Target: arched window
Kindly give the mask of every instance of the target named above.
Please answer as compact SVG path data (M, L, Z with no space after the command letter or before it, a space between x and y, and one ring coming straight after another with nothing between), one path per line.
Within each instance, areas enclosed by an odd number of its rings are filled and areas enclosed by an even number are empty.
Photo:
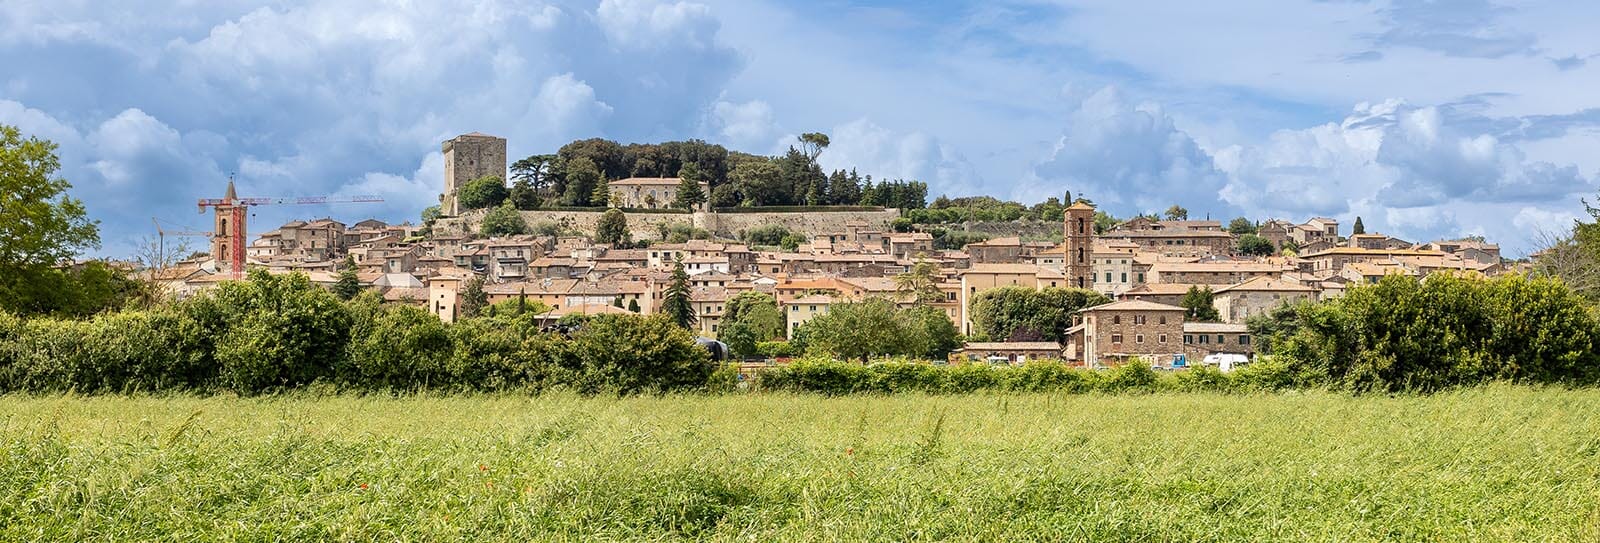
M1081 234L1085 233L1085 220L1081 217L1076 218L1077 226L1077 233Z
M1121 315L1114 315L1113 318L1113 324L1119 324L1121 323L1120 316Z
M1080 247L1077 250L1077 261L1080 265L1085 262L1085 252L1084 248Z

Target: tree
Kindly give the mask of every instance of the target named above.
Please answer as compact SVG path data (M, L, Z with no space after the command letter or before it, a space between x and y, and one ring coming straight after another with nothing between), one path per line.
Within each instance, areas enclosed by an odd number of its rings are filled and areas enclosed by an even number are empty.
M441 218L442 214L440 207L437 204L423 209L420 215L421 222L426 225L429 225Z
M1229 232L1237 236L1248 234L1253 234L1257 233L1257 228L1253 222L1244 217L1238 217L1229 222L1228 227Z
M521 184L534 190L534 197L550 194L552 173L557 165L557 155L551 154L541 154L539 155L531 155L515 162L511 165L510 170L514 185Z
M859 359L865 364L870 356L895 354L901 351L903 335L897 320L894 304L881 298L870 298L860 302L831 304L827 313L814 317L802 326L806 346L814 353L846 360Z
M1181 307L1185 308L1187 322L1220 322L1220 316L1214 305L1214 295L1209 286L1191 286L1180 303Z
M680 259L675 264L670 283L663 295L662 305L659 312L667 316L672 322L685 329L692 329L697 320L697 316L690 299L690 291L688 283L688 276Z
M168 241L164 241L155 237L145 237L135 246L133 258L141 267L154 270L164 270L184 260L193 250L189 240L181 237Z
M617 195L611 192L609 184L602 180L595 184L594 188L590 196L589 205L593 207L620 207L621 202Z
M1065 339L1067 329L1073 325L1073 318L1078 310L1110 302L1104 295L1091 290L1072 288L1048 288L1037 290L1024 287L1001 287L980 292L970 300L969 311L975 337L998 341L1034 335L1047 341L1061 341Z
M756 347L758 343L782 337L784 329L784 318L773 296L758 292L748 291L740 294L728 302L717 337L727 344L731 350L742 356L752 356L758 354Z
M1365 230L1363 222L1360 216L1357 216L1354 223L1352 231L1352 235L1356 235L1365 234Z
M730 178L743 198L740 204L749 206L778 205L789 203L789 193L783 186L783 177L778 167L772 160L762 159L763 160L739 163L730 174Z
M684 170L680 171L680 180L675 199L672 204L673 207L685 209L693 209L706 202L707 196L700 186L698 170L694 169L690 166L686 166Z
M1255 234L1248 233L1238 237L1236 241L1236 250L1241 254L1253 256L1267 256L1272 255L1275 251L1272 242L1265 238Z
M899 311L896 316L898 326L902 335L900 353L912 357L929 360L945 360L951 352L961 347L963 343L961 336L953 321L940 309L929 306L920 306Z
M907 271L897 275L894 279L898 292L904 297L908 298L918 305L923 305L945 300L946 296L938 287L939 277L939 270L936 264L923 260L919 260Z
M462 318L471 318L479 316L489 306L486 293L483 288L485 279L480 275L475 275L468 280L459 295L459 313Z
M830 140L828 134L817 132L801 134L798 138L804 153L810 160L814 162L823 150L829 146Z
M612 208L604 212L597 223L596 242L608 244L619 248L627 245L631 240L625 213L619 209Z
M480 226L481 233L486 236L495 236L516 235L526 233L527 225L518 211L508 203L495 208L485 215L482 220Z
M514 183L509 193L509 200L516 209L521 210L531 210L538 209L542 202L538 191L528 179L517 179Z
M65 194L72 185L56 175L60 166L55 143L34 137L24 139L18 128L0 124L0 309L22 314L49 312L52 308L42 300L61 294L49 292L51 285L64 277L52 267L69 261L82 250L99 247L98 222L89 220L82 202Z
M627 310L634 313L638 313L641 312L641 308L637 300L638 299L629 299L627 306Z
M567 162L565 174L565 189L562 199L562 204L570 206L603 205L606 202L591 204L590 201L597 185L603 184L602 174L594 162L588 158L578 158Z
M337 281L332 290L341 300L348 301L357 296L363 289L356 272L356 264L353 256L347 255L345 259Z
M458 189L457 197L459 206L463 209L480 209L497 207L507 199L509 193L502 178L494 175L488 175L471 181Z
M1176 204L1167 209L1165 212L1166 219L1172 221L1188 220L1188 210Z

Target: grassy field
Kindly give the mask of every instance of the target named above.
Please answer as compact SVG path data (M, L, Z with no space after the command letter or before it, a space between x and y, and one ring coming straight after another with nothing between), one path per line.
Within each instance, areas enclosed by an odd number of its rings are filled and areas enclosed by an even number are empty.
M768 395L645 398L517 397L149 398L0 396L0 541L380 540L384 541L669 540L1055 540L1218 541L1265 540L1600 541L1600 390L1570 391L1493 387L1426 397L1354 397L1323 393L1263 395L843 397Z

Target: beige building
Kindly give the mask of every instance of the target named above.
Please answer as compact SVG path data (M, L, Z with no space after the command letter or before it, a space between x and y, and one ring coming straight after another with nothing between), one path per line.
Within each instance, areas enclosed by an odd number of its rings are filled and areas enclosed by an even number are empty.
M834 300L832 296L824 294L812 294L785 301L780 301L780 308L785 317L787 337L792 339L796 331L807 322L816 317L827 313Z
M1150 267L1149 283L1168 283L1226 285L1239 283L1257 277L1279 277L1286 271L1292 271L1292 267L1286 265L1255 261L1214 261L1210 262L1157 262Z
M1267 313L1276 308L1285 304L1294 304L1302 302L1313 302L1317 300L1317 289L1295 282L1265 277L1257 277L1241 283L1220 288L1214 291L1213 304L1224 322L1244 324L1249 317Z
M1120 240L1108 240L1095 244L1093 255L1093 289L1112 298L1117 297L1143 282L1142 274L1137 272L1134 255L1137 248L1136 244Z
M975 264L970 268L960 272L960 289L957 296L961 309L962 318L960 324L961 333L971 334L971 324L969 315L972 300L978 293L995 288L1017 286L1036 290L1049 287L1066 287L1066 277L1059 272L1025 264Z
M612 181L608 184L613 197L609 205L613 207L640 209L670 209L676 199L681 178L647 178L635 177ZM709 185L705 182L698 182L703 196L709 197ZM696 210L703 211L709 209L703 202Z

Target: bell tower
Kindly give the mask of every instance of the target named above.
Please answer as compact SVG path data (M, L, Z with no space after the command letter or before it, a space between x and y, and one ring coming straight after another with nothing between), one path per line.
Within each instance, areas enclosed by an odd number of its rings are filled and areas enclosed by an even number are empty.
M211 241L211 254L220 272L225 269L237 278L243 274L244 254L246 250L243 243L247 217L246 207L238 198L233 181L230 179L223 199L214 206L214 226Z
M1069 286L1076 288L1092 289L1094 285L1092 255L1095 236L1094 225L1095 207L1081 200L1071 204L1064 212L1064 245L1066 253L1063 260L1064 266L1063 270Z

